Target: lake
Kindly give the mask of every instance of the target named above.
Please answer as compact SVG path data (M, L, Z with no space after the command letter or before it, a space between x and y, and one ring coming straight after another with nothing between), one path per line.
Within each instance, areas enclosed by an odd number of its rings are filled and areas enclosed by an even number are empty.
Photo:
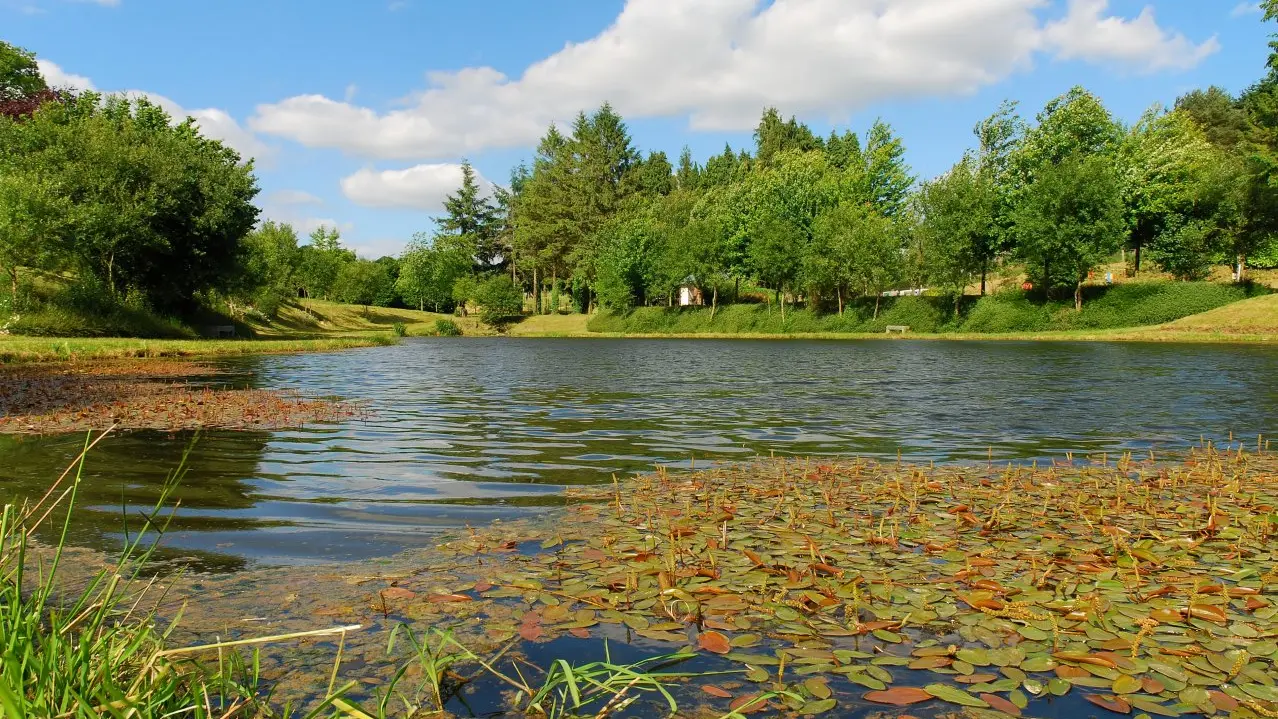
M558 504L562 486L605 482L661 465L678 468L770 455L896 456L917 460L986 462L1062 459L1068 454L1175 452L1206 439L1267 435L1278 428L1278 353L1268 346L902 341L776 341L441 338L408 340L397 346L329 353L218 360L235 384L365 400L368 417L339 424L276 432L122 433L107 439L88 460L71 541L85 546L110 547L119 539L121 507L140 512L187 456L178 512L166 541L169 550L208 570L232 571L249 566L359 560L430 544L438 530L538 513ZM84 436L0 437L0 484L8 498L38 494L83 446Z

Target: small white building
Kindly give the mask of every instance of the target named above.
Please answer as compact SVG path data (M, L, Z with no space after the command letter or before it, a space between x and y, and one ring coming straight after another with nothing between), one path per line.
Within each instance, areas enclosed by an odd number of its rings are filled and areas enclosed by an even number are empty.
M696 278L691 275L684 279L679 288L679 305L683 307L704 304L702 294L700 289L696 284Z

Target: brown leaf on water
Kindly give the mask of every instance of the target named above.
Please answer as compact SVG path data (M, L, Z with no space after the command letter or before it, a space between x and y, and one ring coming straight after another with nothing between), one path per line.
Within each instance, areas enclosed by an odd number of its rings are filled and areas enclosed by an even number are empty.
M928 701L933 699L932 695L918 687L893 687L889 689L869 692L862 695L865 700L875 703L896 706L904 706Z
M999 695L988 693L982 693L977 696L992 708L1003 713L1016 717L1023 716L1020 708L1005 698Z
M708 695L720 698L730 699L735 695L715 685L706 684L700 687L701 691Z
M1130 714L1131 710L1131 705L1121 698L1110 695L1090 694L1086 694L1085 699L1096 705L1113 712L1124 714Z
M433 603L458 603L474 601L472 597L458 594L432 594L427 596L427 601Z
M728 654L732 649L729 639L724 635L715 631L704 631L699 634L697 638L698 644L701 648L709 652L717 654Z

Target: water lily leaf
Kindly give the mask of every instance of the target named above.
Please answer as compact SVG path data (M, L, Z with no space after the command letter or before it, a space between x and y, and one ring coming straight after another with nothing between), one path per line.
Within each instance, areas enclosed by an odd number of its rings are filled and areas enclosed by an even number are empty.
M874 630L872 635L883 641L890 643L899 643L903 641L903 637L901 635L882 629Z
M708 695L720 698L725 698L729 699L733 697L732 693L717 686L707 684L700 687L701 691Z
M704 631L699 634L697 638L698 644L704 650L717 654L727 654L731 652L732 646L728 638L724 635L715 631Z
M862 695L865 700L875 703L897 706L904 706L928 701L934 698L932 694L918 687L893 687L892 689L868 692Z
M1019 718L1022 714L1021 709L1007 699L995 694L983 693L977 696L994 710Z
M806 703L800 708L798 713L802 715L815 715L823 713L835 708L838 702L832 698L827 698Z
M1174 717L1181 716L1182 712L1172 706L1165 705L1158 702L1149 697L1138 695L1130 695L1123 698L1133 707L1141 711L1160 716L1167 716Z
M1094 704L1115 713L1127 714L1131 714L1131 705L1124 699L1108 695L1088 694L1084 698Z
M824 679L818 677L814 677L806 680L803 685L806 690L814 697L818 699L826 699L830 697L832 693L828 685Z
M924 691L932 696L947 702L964 706L983 708L988 708L988 704L979 698L959 688L945 684L935 683L924 686Z
M1115 694L1132 694L1141 691L1143 687L1142 682L1137 678L1127 675L1122 675L1115 679L1112 685L1112 689Z

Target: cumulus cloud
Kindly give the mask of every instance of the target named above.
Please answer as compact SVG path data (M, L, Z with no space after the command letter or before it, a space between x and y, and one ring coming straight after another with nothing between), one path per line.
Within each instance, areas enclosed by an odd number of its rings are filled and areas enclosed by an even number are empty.
M90 91L96 89L88 77L67 72L55 63L41 58L37 60L37 67L41 75L49 86L56 88L69 88L81 91Z
M1068 14L1060 20L1048 24L1043 31L1044 42L1062 59L1076 59L1101 63L1115 63L1145 72L1165 70L1183 70L1193 68L1221 48L1215 35L1196 45L1181 33L1168 31L1158 25L1152 5L1144 7L1137 17L1130 20L1106 15L1110 0L1072 0Z
M342 191L348 199L363 206L379 208L404 208L435 212L442 210L444 199L459 187L462 181L462 165L449 163L421 164L406 169L378 171L366 168L344 178L341 182ZM485 194L491 193L493 185L476 172L477 183Z
M267 158L271 153L271 148L253 133L243 126L224 110L213 108L188 110L168 97L143 90L126 90L118 93L131 98L144 97L165 110L177 123L189 116L195 119L201 131L205 136L222 141L239 152L245 158ZM40 72L50 86L85 91L94 91L98 89L89 77L68 72L56 63L43 59L37 59L37 65Z
M1240 18L1248 15L1259 14L1263 11L1260 3L1249 0L1237 4L1232 10L1230 14L1230 18Z
M305 191L293 189L285 189L272 192L265 199L269 203L281 205L323 205L323 200L317 196Z
M1072 0L1067 17L1044 28L1037 14L1048 0L761 0L628 0L613 24L591 40L570 44L512 78L489 66L426 74L427 88L406 98L404 107L384 112L320 95L301 95L259 106L249 125L256 131L291 139L308 146L337 148L358 156L388 159L450 158L490 148L531 145L549 124L609 100L626 117L686 116L694 129L741 130L753 127L763 106L776 105L786 112L841 119L878 101L971 93L1029 65L1036 52L1045 50L1090 61L1129 63L1145 70L1190 66L1217 49L1215 38L1199 45L1159 27L1149 9L1132 20L1103 16L1104 0Z

